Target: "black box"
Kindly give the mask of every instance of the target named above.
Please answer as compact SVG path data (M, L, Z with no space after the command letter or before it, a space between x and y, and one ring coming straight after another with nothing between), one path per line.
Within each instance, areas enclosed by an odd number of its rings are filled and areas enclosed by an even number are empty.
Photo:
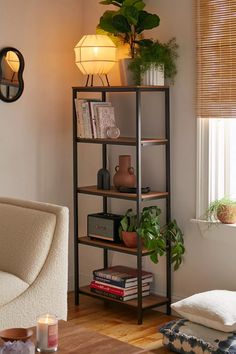
M120 221L122 217L123 216L114 214L100 212L102 213L90 214L87 217L87 232L89 237L97 238L110 241L116 242L120 242L119 231Z

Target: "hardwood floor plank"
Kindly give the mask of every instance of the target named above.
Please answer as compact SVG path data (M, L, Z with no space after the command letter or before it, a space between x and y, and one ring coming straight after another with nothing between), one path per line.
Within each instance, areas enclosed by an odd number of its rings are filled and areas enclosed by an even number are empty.
M171 316L152 310L145 311L143 325L137 325L137 318L136 313L133 309L125 308L122 305L110 303L108 305L102 301L92 297L84 296L80 297L81 301L79 306L74 306L74 294L69 292L68 299L68 319L70 326L73 332L73 327L80 325L84 327L105 335L133 345L145 349L151 350L156 348L153 352L154 354L171 353L162 348L162 336L158 331L158 327L165 323L174 319L175 317Z

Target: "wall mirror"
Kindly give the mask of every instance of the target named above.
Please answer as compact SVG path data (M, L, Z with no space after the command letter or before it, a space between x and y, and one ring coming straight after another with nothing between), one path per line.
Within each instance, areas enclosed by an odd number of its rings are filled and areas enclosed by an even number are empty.
M16 49L11 47L7 47L0 50L0 99L6 102L14 102L22 95L24 87L23 76L24 64L24 60L23 55Z

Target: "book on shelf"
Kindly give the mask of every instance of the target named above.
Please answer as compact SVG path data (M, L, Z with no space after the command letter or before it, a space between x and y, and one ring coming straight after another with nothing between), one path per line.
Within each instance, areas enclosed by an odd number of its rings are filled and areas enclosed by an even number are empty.
M99 99L95 98L81 98L77 97L74 101L77 120L77 129L79 138L106 138L107 136L106 132L108 127L115 126L115 120L114 107L112 107L111 102L104 102Z
M138 297L137 293L135 294L124 296L122 296L111 293L101 290L94 288L90 288L90 291L96 294L111 298L117 300L125 302L130 300L135 299ZM142 297L144 297L150 295L150 291L149 290L147 291L142 292Z
M97 121L96 119L97 125L97 129L98 137L101 138L107 138L107 129L116 125L115 120L115 116L114 107L112 106L104 106L98 105L97 108Z
M89 107L90 119L92 130L93 138L97 138L101 137L99 135L98 116L98 110L97 112L98 107L105 106L111 106L111 102L105 102L99 101L101 102L93 101L88 101Z
M122 287L127 287L136 286L137 284L138 277L138 273L137 269L119 265L117 266L110 267L108 268L104 268L96 270L93 271L94 280L100 281L114 285L116 285ZM143 270L142 273L142 284L147 283L151 283L153 280L153 274L149 272Z
M122 296L132 295L133 294L137 294L138 291L137 286L131 287L126 289L121 287L115 286L101 282L96 281L92 281L90 285L90 288L92 288L100 290L117 295ZM150 285L148 282L147 284L143 284L142 289L142 291L149 291L150 289Z

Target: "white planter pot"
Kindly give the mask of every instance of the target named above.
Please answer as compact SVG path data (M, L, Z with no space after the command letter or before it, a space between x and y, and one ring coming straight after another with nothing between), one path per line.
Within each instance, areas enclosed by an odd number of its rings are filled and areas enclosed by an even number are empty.
M131 58L124 58L119 61L120 70L121 84L125 86L134 85L133 73L128 69L128 67L132 60Z
M164 65L156 67L153 64L142 76L141 80L141 84L144 85L165 86L164 85Z

